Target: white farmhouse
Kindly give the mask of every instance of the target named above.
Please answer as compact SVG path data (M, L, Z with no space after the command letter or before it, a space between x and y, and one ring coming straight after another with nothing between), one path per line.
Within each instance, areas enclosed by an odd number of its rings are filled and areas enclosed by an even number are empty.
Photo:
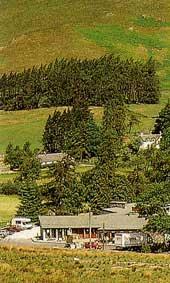
M139 148L141 150L150 149L148 148L154 147L158 149L160 148L160 141L162 137L162 134L161 133L157 134L147 134L141 133L140 136L141 140L141 144Z

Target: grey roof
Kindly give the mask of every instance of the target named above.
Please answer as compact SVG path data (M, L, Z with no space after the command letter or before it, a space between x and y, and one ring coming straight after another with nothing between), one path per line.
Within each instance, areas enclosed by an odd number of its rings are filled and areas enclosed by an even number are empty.
M70 216L39 216L40 224L42 228L85 228L89 227L89 214L78 214L80 215ZM96 227L97 228L101 226L99 225L94 225L97 223L93 223L93 228L94 227Z
M47 154L43 153L45 154L38 154L38 156L37 156L41 163L45 163L50 162L61 161L65 156L66 158L66 154L64 153L51 153Z
M159 134L153 134L151 133L147 134L141 133L140 136L143 142L144 141L159 141L157 140L161 139L162 135L161 133Z
M138 215L121 215L109 213L110 214L96 215L92 215L91 218L91 227L94 228L103 229L103 224L105 228L107 230L141 230L146 224L146 220L143 218L139 218ZM39 216L40 224L41 228L88 228L89 226L89 214L79 214L81 215L73 216Z
M137 214L133 215L125 215L109 214L105 214L101 219L101 216L96 216L98 217L98 221L103 221L104 225L106 230L141 230L146 225L146 221L145 219L138 216ZM101 227L100 227L101 229L103 228Z
M125 208L120 207L116 207L104 208L103 211L109 213L116 213L120 215L124 215L132 213L134 213L132 209L135 208L136 204L134 203L125 203Z

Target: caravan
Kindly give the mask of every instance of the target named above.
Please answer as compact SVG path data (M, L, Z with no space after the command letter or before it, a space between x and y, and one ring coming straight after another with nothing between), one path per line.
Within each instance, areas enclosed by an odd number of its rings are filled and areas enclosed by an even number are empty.
M23 229L23 230L27 229L31 229L33 226L31 222L31 219L30 218L20 217L15 217L17 218L13 218L11 221L11 226L12 226Z

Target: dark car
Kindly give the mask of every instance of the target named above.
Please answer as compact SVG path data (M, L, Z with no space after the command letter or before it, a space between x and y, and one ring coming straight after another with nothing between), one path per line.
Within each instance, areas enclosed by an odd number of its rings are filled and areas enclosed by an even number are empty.
M9 235L9 232L5 229L1 229L0 232L0 238L4 238Z

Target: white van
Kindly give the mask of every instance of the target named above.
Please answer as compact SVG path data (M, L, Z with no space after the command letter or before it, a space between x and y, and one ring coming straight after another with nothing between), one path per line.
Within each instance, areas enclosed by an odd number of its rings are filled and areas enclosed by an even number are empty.
M31 229L33 226L31 222L31 219L30 218L20 217L15 217L17 218L13 218L11 221L11 225L17 227L24 229Z

